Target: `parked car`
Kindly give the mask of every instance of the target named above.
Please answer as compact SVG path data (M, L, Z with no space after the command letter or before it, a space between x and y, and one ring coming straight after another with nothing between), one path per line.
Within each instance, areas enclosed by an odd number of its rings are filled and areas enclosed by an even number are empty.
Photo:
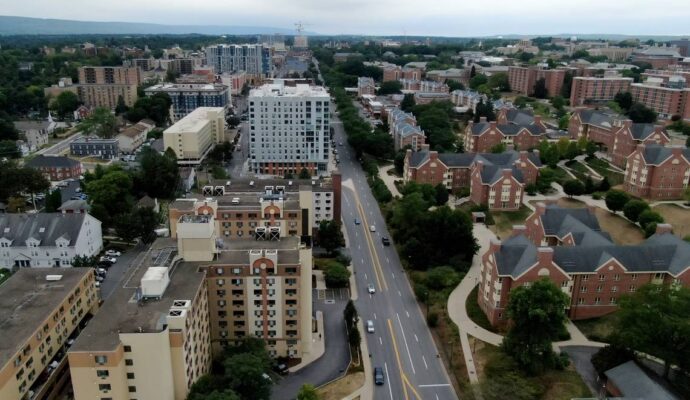
M385 381L385 377L383 369L380 367L375 367L374 370L374 374L375 384L378 385L384 385Z
M113 264L117 262L117 259L114 257L107 256L103 256L98 260L101 262L108 262L111 264Z
M372 320L367 320L366 322L367 332L370 333L374 333L375 331L374 324Z
M101 284L98 280L97 282L96 280L95 285L97 288L100 288Z
M287 365L283 363L279 364L274 368L275 372L276 372L281 375L287 375L289 372Z
M114 250L110 249L112 250L107 250L105 253L106 256L115 257L119 257L121 256L121 252Z
M389 238L387 237L382 237L381 240L383 245L385 246L389 246L390 244L391 243Z
M369 284L367 288L369 294L374 294L376 292L374 284Z
M96 273L100 275L105 275L107 272L107 270L103 268L96 268Z
M369 229L371 233L372 232L375 232L376 230L375 226L373 225L371 225Z
M95 280L98 282L100 282L104 281L105 278L99 275L96 275Z

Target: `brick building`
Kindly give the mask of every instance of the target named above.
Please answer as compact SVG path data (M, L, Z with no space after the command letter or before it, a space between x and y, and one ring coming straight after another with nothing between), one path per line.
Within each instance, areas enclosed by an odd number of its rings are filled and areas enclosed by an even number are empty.
M403 67L395 65L390 64L383 67L383 82L390 81L405 79L410 80L414 80L418 81L422 79L423 70L418 68L410 67Z
M570 299L567 311L569 318L576 320L603 316L616 310L618 301L621 295L634 292L643 285L647 283L690 286L690 244L672 234L670 225L660 224L655 235L636 245L620 245L613 243L608 235L600 229L593 210L581 209L567 209L554 205L539 203L535 212L526 220L524 225L514 227L513 235L504 241L493 240L488 251L482 257L482 266L479 284L478 302L493 326L507 323L506 308L511 290L520 286L527 286L536 280L547 278L560 287Z
M680 115L683 119L690 120L690 88L679 88L650 84L649 80L644 83L632 83L630 90L634 102L639 102L650 108L659 114L659 117L668 119L675 115Z
M415 151L419 151L425 143L426 139L425 133L421 128L417 126L417 121L413 114L405 112L395 107L388 115L389 134L393 137L395 150L397 151L409 145Z
M545 136L545 130L540 117L535 115L533 123L529 124L521 124L511 123L506 120L498 121L493 121L487 122L485 117L480 117L480 122L476 123L470 121L465 131L464 140L465 151L472 152L489 152L497 145L504 144L507 146L512 146L516 149L525 150L537 147L539 143Z
M82 173L82 167L80 162L63 156L48 156L40 155L35 157L25 164L27 166L39 170L51 181L59 181L71 178L78 178Z
M575 77L572 83L570 101L570 105L574 107L590 104L599 103L604 103L613 100L617 93L630 91L630 86L633 82L633 78L615 77Z
M653 124L633 123L629 120L624 119L592 109L576 109L570 117L568 129L571 139L577 140L583 137L600 145L602 150L615 165L624 168L628 157L640 143L665 145L671 141L663 126Z
M545 69L537 67L525 67L511 66L508 70L508 77L511 90L520 94L530 96L534 94L534 88L537 81L543 78L545 82L548 96L554 96L560 94L564 81L566 70L562 69Z
M477 204L487 204L490 209L511 210L519 209L523 197L525 185L536 182L541 166L538 153L518 152L511 151L500 154L486 153L440 153L426 149L418 152L407 151L404 164L404 181L435 185L443 184L450 190L469 188L471 200Z
M357 88L357 93L360 98L365 95L376 95L376 90L375 83L373 79L369 77L358 77Z
M647 145L641 144L628 156L624 179L624 189L629 193L636 196L658 200L680 199L687 188L690 180L690 149L679 147L663 147L655 144Z

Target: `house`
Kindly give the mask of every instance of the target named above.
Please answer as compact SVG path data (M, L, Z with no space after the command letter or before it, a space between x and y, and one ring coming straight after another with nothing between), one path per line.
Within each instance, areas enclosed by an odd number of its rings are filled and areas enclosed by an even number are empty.
M667 224L658 224L656 233L642 243L635 245L620 245L613 243L608 235L600 229L593 211L585 209L567 209L551 204L538 203L534 213L526 219L525 224L514 226L512 236L503 241L493 240L487 252L483 254L478 296L478 303L493 326L507 324L506 308L511 290L520 286L528 286L536 280L547 278L560 287L569 298L567 310L568 317L575 320L599 317L615 311L621 295L634 292L644 284L675 285L690 286L690 244L673 235L671 226Z
M39 155L28 161L25 165L40 171L51 181L59 181L71 178L79 178L82 173L82 167L80 162L64 156L51 156Z
M157 214L160 210L159 204L157 200L157 199L149 197L150 196L146 195L137 201L136 206L138 208L150 208L154 210Z
M534 148L538 146L540 141L545 138L545 130L541 120L540 116L535 116L532 123L528 124L518 124L507 121L495 121L487 122L486 117L481 117L478 123L470 121L465 131L464 139L465 151L472 152L489 152L497 146L503 144L508 147L512 146L515 149L525 150Z
M90 206L86 200L67 200L57 209L64 214L81 213L86 213L90 210Z
M404 162L403 178L405 182L414 182L434 185L442 184L451 191L468 187L471 200L476 204L486 204L490 209L505 210L516 210L520 208L524 194L524 186L535 183L542 165L538 153L534 153L509 151L501 154L485 153L439 153L435 151L429 151L426 144L421 151L415 152L408 150Z
M15 129L25 136L25 142L31 152L35 151L48 144L49 137L55 130L57 126L56 121L55 123L50 116L47 121L18 121L14 122Z
M358 97L360 98L366 95L372 95L372 96L376 94L376 90L375 83L373 79L369 77L358 77L357 88Z
M82 157L94 156L106 159L110 159L117 158L119 153L118 143L118 139L112 138L108 139L104 138L90 137L85 137L72 141L70 144L70 154L75 156Z
M414 151L419 151L425 143L426 137L424 132L417 124L416 118L411 113L407 113L395 107L389 114L388 117L389 132L394 140L394 148L397 151L409 145Z
M93 111L93 107L88 107L84 105L80 105L74 112L73 118L74 116L75 121L80 121L90 116Z
M649 145L638 144L636 148L627 158L624 179L624 190L632 195L657 200L664 200L681 199L690 182L690 149L682 147L664 147L654 144Z
M638 366L634 359L603 372L607 379L605 387L608 393L612 396L625 399L643 399L666 400L679 400L680 398L671 393L654 379L651 378L643 369Z
M35 214L0 214L0 268L6 269L32 267L45 268L54 268L71 267L74 256L93 256L98 254L103 247L101 227L101 222L87 213L39 213Z
M155 128L155 122L148 119L144 119L129 127L128 127L116 136L119 148L122 153L132 153L146 141L148 133Z

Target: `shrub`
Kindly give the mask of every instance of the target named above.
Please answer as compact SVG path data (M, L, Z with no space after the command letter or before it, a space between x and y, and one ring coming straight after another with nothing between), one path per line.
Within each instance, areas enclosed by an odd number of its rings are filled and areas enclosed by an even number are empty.
M337 263L332 263L325 269L324 274L325 282L327 287L332 288L343 288L349 286L350 271L345 267L341 264Z
M603 375L605 371L606 371L617 366L634 359L634 353L628 349L618 345L613 344L602 348L592 356L591 361L594 367L600 375Z
M640 215L645 211L650 209L649 205L645 201L641 200L630 200L623 208L623 212L626 218L634 222L637 222Z
M427 318L427 322L429 327L433 328L438 326L439 316L437 312L433 311L428 314Z

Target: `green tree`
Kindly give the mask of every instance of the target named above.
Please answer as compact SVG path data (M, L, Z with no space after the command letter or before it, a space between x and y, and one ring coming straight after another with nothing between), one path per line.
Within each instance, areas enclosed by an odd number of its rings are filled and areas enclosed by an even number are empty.
M387 81L382 83L381 83L380 87L377 93L378 95L382 95L397 94L401 93L402 88L402 84L398 81Z
M533 90L534 97L541 99L545 99L548 95L548 91L546 85L545 78L539 78L535 83Z
M191 392L187 398L187 400L242 400L234 391L230 390L226 390L222 391L218 390L213 391L208 393L200 394Z
M663 376L667 377L672 363L676 365L685 371L690 371L690 289L684 287L648 284L638 289L634 294L621 296L616 329L616 341L625 347L650 354L663 360L665 365Z
M630 196L625 192L618 190L613 189L606 192L605 202L607 207L610 211L615 212L623 210L624 206L630 201Z
M482 85L487 84L489 80L487 76L483 74L478 74L476 75L470 79L469 85L471 89L476 90Z
M319 246L325 249L329 254L333 254L334 251L339 248L345 246L345 242L340 225L336 220L323 220L319 222L318 239Z
M179 176L176 158L167 152L162 155L150 148L147 148L141 152L140 165L140 170L135 176L134 186L140 195L146 194L155 198L173 198L178 187L179 180Z
M395 156L394 161L395 170L397 174L402 175L403 173L405 157L406 157L406 151L409 147L410 146L406 146L405 148L398 151Z
M604 177L602 180L599 184L598 190L602 192L606 192L610 190L610 184L607 176L604 176Z
M47 195L45 201L45 211L48 213L57 212L58 208L62 205L62 195L60 190L51 190Z
M133 185L131 176L117 167L111 167L98 179L90 178L85 187L85 192L88 194L90 203L92 207L92 214L103 213L98 217L106 228L110 223L115 216L128 214L132 207L133 201L131 194Z
M267 367L265 360L261 357L251 353L239 353L231 356L224 361L225 375L225 379L229 387L243 399L269 400L271 395L271 390L272 382L263 375L266 373Z
M562 96L558 95L556 96L555 96L551 99L551 103L556 110L561 110L566 105L566 101Z
M530 287L521 286L511 291L507 311L508 315L512 322L510 329L503 341L502 347L517 363L521 367L531 374L538 373L555 366L555 356L552 349L552 341L556 340L565 328L564 325L566 320L565 309L569 302L568 296L558 287L548 279L543 279L533 283Z
M349 286L350 272L346 267L339 263L332 263L324 270L324 276L325 282L328 288L343 288Z
M0 158L17 159L21 157L21 152L15 141L11 140L0 140Z
M453 288L459 284L462 278L461 274L456 271L450 266L443 266L439 267L435 267L428 270L426 276L424 286L436 291L440 291L449 288Z
M299 179L309 179L311 178L311 174L306 168L302 168L299 173Z
M71 262L72 267L77 268L93 268L97 266L98 260L97 256L76 255Z
M630 119L635 123L652 123L656 122L657 118L657 113L643 104L639 103L634 103L629 109L627 114Z
M411 112L415 105L414 95L410 93L406 93L408 94L405 94L402 101L401 100L400 109L406 112Z
M439 183L434 187L435 191L435 202L437 206L441 206L446 204L447 203L449 199L449 195L448 190L443 183Z
M464 90L465 88L464 84L455 80L448 80L445 82L447 86L448 84L449 90L450 92L457 90Z
M493 74L490 78L489 76L487 84L492 90L496 90L502 92L508 92L511 90L508 77L508 74L503 72Z
M578 196L584 194L585 190L585 186L580 180L572 179L567 181L563 184L563 188L566 195L571 198L574 196Z
M504 153L507 149L507 145L504 143L498 143L490 148L490 153L499 154Z
M79 106L80 102L78 96L74 92L68 91L62 91L53 101L51 107L57 114L60 119L64 119L66 115L71 115Z
M297 395L297 400L319 400L320 398L316 389L313 385L309 384L303 384L300 389Z
M657 212L650 209L646 209L639 214L637 221L641 227L646 228L650 224L654 224L663 223L664 221L663 217Z
M630 92L619 92L614 96L614 100L622 109L626 111L630 109L633 104L633 101L632 96Z
M640 215L643 212L650 209L648 203L642 200L633 199L627 202L623 208L623 213L625 217L634 222L637 222Z
M634 353L629 349L628 349L616 343L609 345L602 348L592 356L591 361L594 367L599 374L602 375L610 369L618 366L628 361L635 359Z
M114 135L117 123L117 120L110 110L105 108L96 108L91 115L83 120L78 126L78 130L86 134L94 134L103 138L110 138Z
M9 140L16 141L18 138L18 132L14 126L11 118L7 115L0 109L0 140Z
M361 344L361 335L359 329L355 328L349 330L348 335L348 341L350 345L351 346L355 348L359 348Z

